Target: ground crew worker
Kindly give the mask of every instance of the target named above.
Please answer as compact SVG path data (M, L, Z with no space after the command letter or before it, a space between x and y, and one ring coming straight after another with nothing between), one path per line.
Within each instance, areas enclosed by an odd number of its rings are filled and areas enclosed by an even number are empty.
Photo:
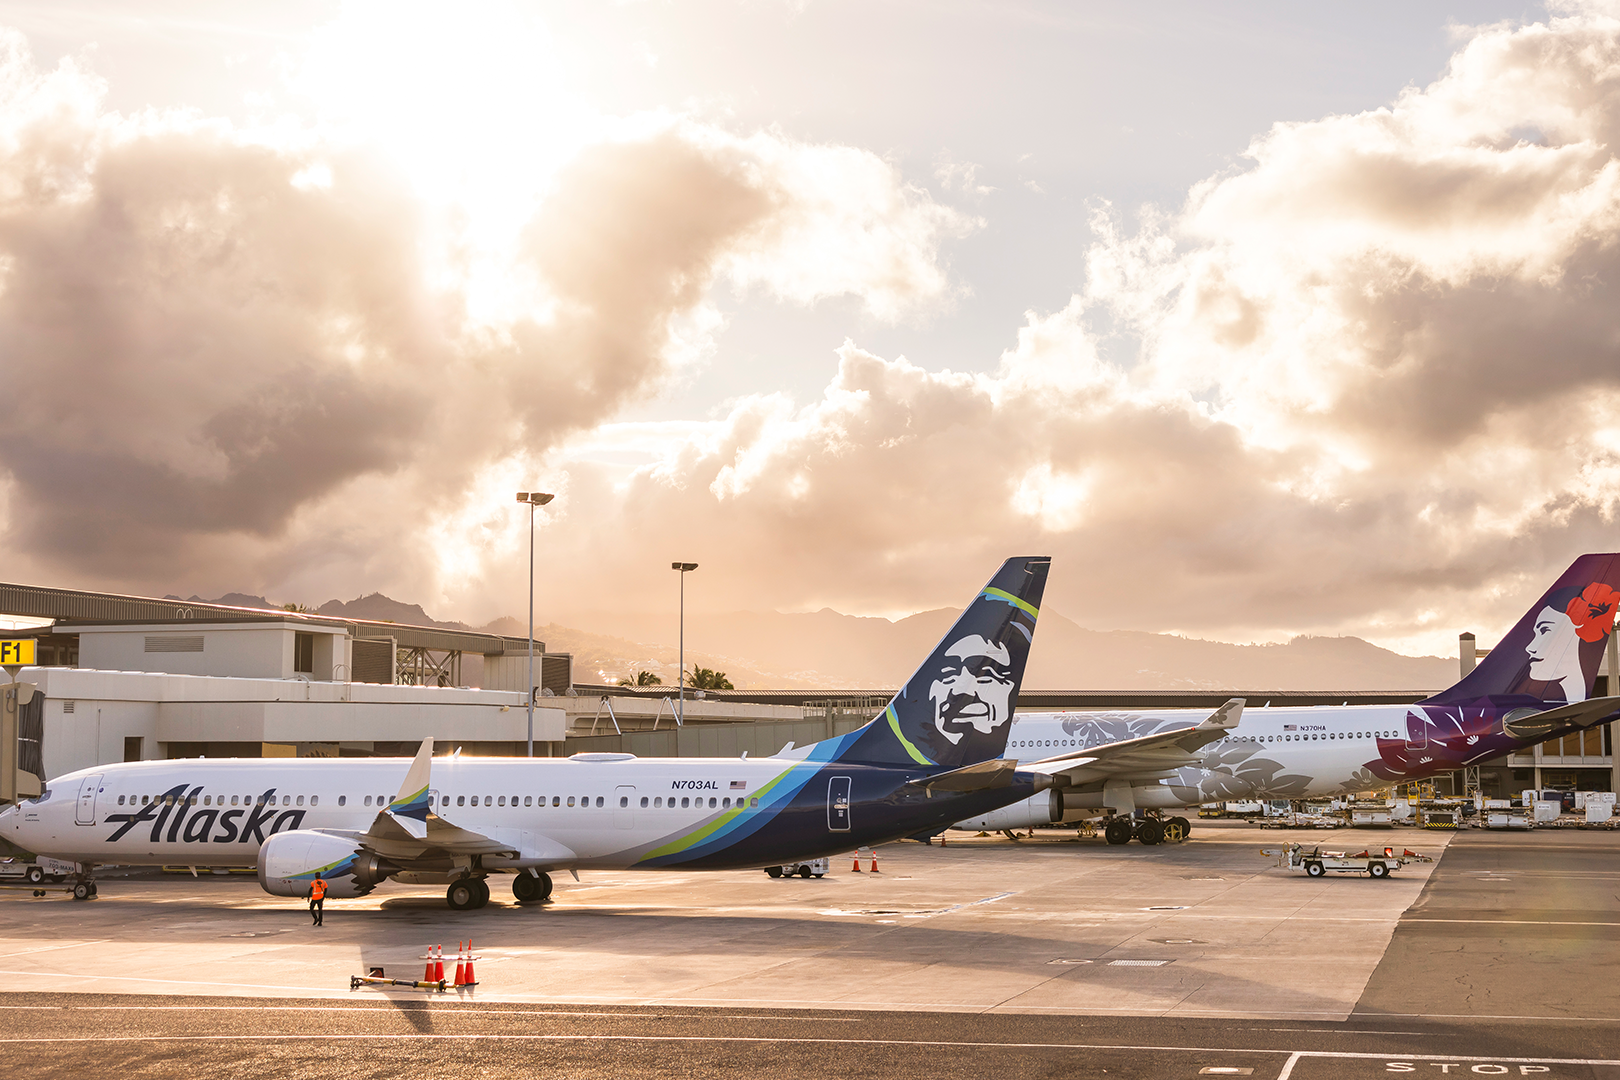
M311 882L309 897L309 904L314 926L319 926L323 924L323 905L328 886L324 879L318 877Z

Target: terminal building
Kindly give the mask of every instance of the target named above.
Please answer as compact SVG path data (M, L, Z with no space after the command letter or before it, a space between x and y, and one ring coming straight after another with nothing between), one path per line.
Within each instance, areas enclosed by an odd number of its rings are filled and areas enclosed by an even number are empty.
M528 751L529 695L534 694L533 751L542 757L611 750L647 756L758 756L855 730L879 712L895 691L882 688L845 691L691 691L678 703L673 687L637 688L574 683L569 655L549 653L536 641L531 686L526 638L296 612L0 584L0 616L43 623L30 630L3 632L5 638L33 637L38 663L19 678L38 689L26 703L7 698L16 741L6 740L0 760L0 799L31 794L30 784L95 765L151 758L410 755L424 737L477 755L519 755ZM1477 789L1497 798L1526 789L1617 790L1613 725L1602 725L1441 779L1442 794ZM1428 695L1414 692L1168 691L1112 692L1023 690L1021 711L1216 708L1234 694L1276 705L1411 704ZM1464 675L1485 652L1463 634L1458 657ZM1615 662L1609 649L1597 690L1606 694Z

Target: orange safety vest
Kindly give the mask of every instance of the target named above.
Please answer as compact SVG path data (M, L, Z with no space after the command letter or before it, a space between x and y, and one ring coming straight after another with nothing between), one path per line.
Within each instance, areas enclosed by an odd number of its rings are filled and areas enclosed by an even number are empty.
M323 879L317 878L311 883L311 899L318 900L323 899L328 889L327 883Z

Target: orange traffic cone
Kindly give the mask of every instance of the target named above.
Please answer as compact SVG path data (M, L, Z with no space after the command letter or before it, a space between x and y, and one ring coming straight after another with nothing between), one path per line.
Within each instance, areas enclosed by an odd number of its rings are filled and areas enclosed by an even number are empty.
M854 854L853 859L852 872L857 873L861 873L860 860L860 853L859 849Z
M435 947L435 953L434 972L431 981L440 982L444 981L444 967L441 944Z
M1385 857L1393 857L1394 853L1393 848L1387 846L1383 849Z
M467 943L467 954L463 986L475 986L477 982L474 972L474 958L472 946L470 939Z
M453 985L457 987L465 985L465 969L462 943L458 940L458 953Z
M426 964L423 977L423 982L432 982L434 979L434 972L433 949L429 945L426 957Z
M877 873L879 872L876 858L875 849L870 852L871 863L869 872L873 873Z

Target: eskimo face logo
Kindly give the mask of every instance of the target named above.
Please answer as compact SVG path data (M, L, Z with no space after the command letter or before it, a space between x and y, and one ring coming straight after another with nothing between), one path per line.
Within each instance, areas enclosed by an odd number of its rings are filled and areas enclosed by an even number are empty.
M958 744L971 730L987 736L1008 721L1011 712L1010 701L1014 686L1010 652L1004 645L994 644L979 635L969 635L953 643L945 650L943 661L931 684L929 694L934 713L934 725L941 735L952 744Z

